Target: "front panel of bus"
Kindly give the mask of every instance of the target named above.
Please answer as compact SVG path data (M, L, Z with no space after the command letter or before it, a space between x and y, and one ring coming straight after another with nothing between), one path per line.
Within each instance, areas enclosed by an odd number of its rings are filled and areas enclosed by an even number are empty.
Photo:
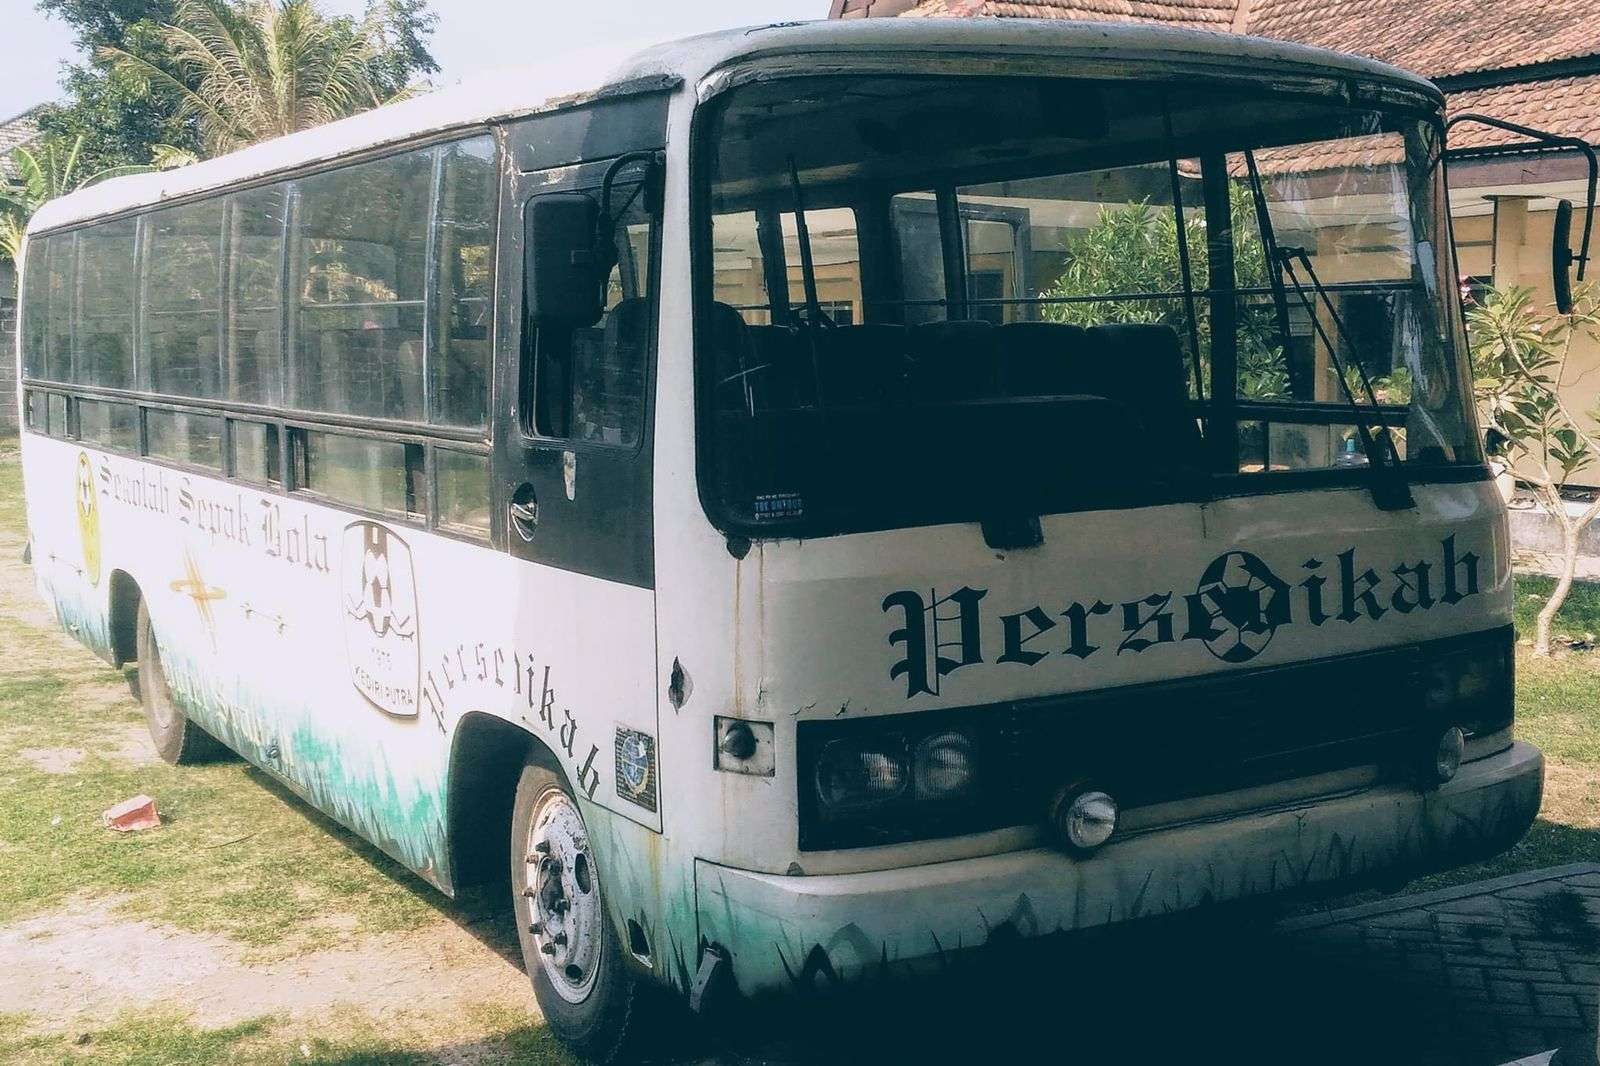
M659 563L660 659L693 680L689 702L662 726L682 754L664 770L675 786L710 800L670 818L701 857L731 869L807 875L879 871L1050 845L1050 805L1075 787L1105 790L1123 809L1119 834L1262 804L1398 781L1419 739L1458 725L1472 760L1510 747L1510 570L1504 511L1487 477L1475 421L1443 207L1439 103L1418 91L1330 78L1266 82L924 75L902 73L723 77L693 118L690 173L695 425L692 446L662 427L657 495L692 454L697 500L659 499L697 563ZM663 364L662 409L690 395ZM666 301L663 350L677 337Z

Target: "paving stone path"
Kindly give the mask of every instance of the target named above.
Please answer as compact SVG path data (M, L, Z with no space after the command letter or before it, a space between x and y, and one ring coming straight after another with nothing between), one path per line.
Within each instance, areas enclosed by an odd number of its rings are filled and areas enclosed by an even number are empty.
M1504 1062L1555 1048L1586 1052L1593 1062L1600 997L1600 864L1585 864L1508 877L1425 895L1408 897L1280 923L1277 933L1302 947L1309 957L1350 974L1364 973L1377 985L1416 1003L1420 1008L1406 1041L1421 1053L1417 1061L1447 1063Z
M1600 863L1557 868L1268 923L1240 914L1148 923L1063 940L1056 949L1013 965L1005 952L953 968L950 976L874 994L860 993L764 1022L717 1057L721 1063L1163 1063L1498 1066L1563 1048L1562 1066L1594 1066L1600 974Z

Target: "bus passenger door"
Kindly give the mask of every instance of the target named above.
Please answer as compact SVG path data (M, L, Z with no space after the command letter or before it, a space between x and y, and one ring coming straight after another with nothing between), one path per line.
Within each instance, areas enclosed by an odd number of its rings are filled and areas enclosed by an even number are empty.
M535 328L524 316L520 280L502 291L500 364L496 371L500 397L495 449L496 538L519 565L518 639L528 641L539 664L537 712L554 719L554 746L574 787L597 802L657 830L660 825L655 763L656 721L651 421L658 225L646 212L643 185L650 168L642 162L621 167L613 187L617 265L611 272L602 319L591 326ZM584 191L597 197L608 162L564 167L554 174L521 175L502 220L502 278L521 279L523 213L536 196ZM560 727L569 708L580 738L569 744Z

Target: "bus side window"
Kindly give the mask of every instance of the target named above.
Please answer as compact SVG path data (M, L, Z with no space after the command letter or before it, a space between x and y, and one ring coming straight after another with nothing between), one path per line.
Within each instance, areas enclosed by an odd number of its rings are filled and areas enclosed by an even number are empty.
M24 401L26 426L29 430L41 434L48 434L47 394L34 390L27 390Z
M146 217L142 278L142 353L152 391L183 397L214 399L221 397L222 296L221 277L223 202L217 198L162 209Z
M491 337L495 219L499 182L495 143L491 137L480 137L445 147L442 165L435 240L437 282L438 350L430 355L431 399L430 422L478 428L486 424Z
M48 431L51 436L63 438L68 437L68 402L66 394L52 393L48 395Z
M48 270L48 259L52 237L33 237L29 242L25 259L23 304L21 321L23 373L26 377L44 377L46 348L48 337L48 305L50 288ZM30 422L30 428L40 428L35 426Z
M607 287L607 310L596 326L559 333L542 329L535 340L536 352L532 381L534 430L537 436L630 448L638 443L643 425L653 304L650 271L651 226L640 219L618 227L617 242L618 261ZM618 189L617 198L625 203L632 191Z

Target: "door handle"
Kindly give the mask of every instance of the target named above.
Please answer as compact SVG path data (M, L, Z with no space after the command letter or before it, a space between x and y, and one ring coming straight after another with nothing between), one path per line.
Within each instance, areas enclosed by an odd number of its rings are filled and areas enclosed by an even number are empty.
M532 541L539 518L539 508L535 492L531 485L524 483L514 492L508 507L511 526L524 541Z

